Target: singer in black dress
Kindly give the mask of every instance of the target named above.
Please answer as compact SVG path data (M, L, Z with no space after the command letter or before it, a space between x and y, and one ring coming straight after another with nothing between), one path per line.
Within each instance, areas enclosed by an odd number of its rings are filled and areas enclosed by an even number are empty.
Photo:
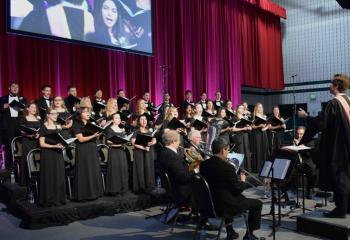
M27 186L29 177L28 174L27 159L27 155L31 150L36 148L38 147L38 143L39 133L37 134L28 134L22 131L21 132L22 137L23 135L22 146L22 156L20 164L20 168L19 183L22 186ZM31 102L32 103L29 103L24 111L23 116L20 121L20 125L22 125L26 127L36 129L40 128L41 125L40 118L38 115L37 107L35 103Z
M128 184L128 161L126 152L125 147L121 144L116 144L108 140L106 141L109 146L107 167L106 188L106 194L111 195L122 194L128 192L129 189ZM121 121L120 114L117 113L112 116L113 124L107 129L107 140L114 135L122 137L126 137L125 130L119 127Z
M252 128L251 126L247 125L239 128L235 126L233 128L233 132L235 133L234 138L234 143L236 147L234 149L237 153L241 153L244 154L244 167L247 171L251 171L252 170L251 161L251 154L249 138L249 133L251 132ZM242 105L238 105L236 111L236 116L232 119L236 122L244 118L244 106Z
M252 127L253 129L251 133L250 140L250 147L252 154L252 171L258 173L261 169L265 161L268 160L269 156L269 146L267 134L267 130L269 129L270 125L268 124L263 124L257 125L253 124ZM254 119L255 117L259 117L265 119L266 119L266 116L264 115L263 106L261 103L256 103L254 110Z
M155 156L154 147L152 147L156 144L156 140L154 137L151 142L146 146L135 144L136 140L137 133L146 134L150 134L152 133L147 126L148 122L147 121L147 116L142 115L137 118L138 127L139 125L138 130L135 131L131 141L134 146L134 150L133 154L134 158L133 167L133 191L137 193L146 192L150 192L153 188L155 184L155 177L154 164Z
M84 132L83 128L88 122L90 118L90 112L88 107L83 107L85 108L81 108L78 114L78 119L73 124L73 133L77 139L76 144L75 167L74 179L73 188L73 199L77 201L95 200L103 194L102 178L96 140L100 133L89 134Z
M57 119L57 111L49 107L47 110L45 123L42 126L39 131L40 138L39 139L41 149L40 166L40 173L39 196L39 205L47 207L56 206L67 203L66 202L65 169L64 161L62 151L64 147L59 142L59 144L51 142L49 138L45 137L49 134L54 133L58 131L56 123Z
M272 109L272 113L273 113L272 117L274 117L282 121L280 122L284 124L277 124L279 125L273 124L271 124L269 128L268 134L269 144L269 151L272 155L276 150L278 150L282 147L284 135L284 131L286 128L286 124L285 126L284 120L280 115L280 111L278 106L274 106Z

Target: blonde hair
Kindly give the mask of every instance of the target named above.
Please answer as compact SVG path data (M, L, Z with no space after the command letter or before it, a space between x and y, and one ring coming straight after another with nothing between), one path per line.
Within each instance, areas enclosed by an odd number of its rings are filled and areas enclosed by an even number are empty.
M117 99L115 98L109 98L106 104L106 116L108 117L112 115L118 111ZM115 105L117 109L115 111L113 108Z
M262 103L258 102L255 104L253 115L256 116L257 114L257 110L259 105L261 105L263 107ZM263 114L263 113L262 112L262 114Z
M146 110L141 107L141 103L142 101L145 102L145 101L144 99L140 99L137 101L136 108L136 115L138 116L142 115L145 111Z
M177 111L177 108L173 107L169 107L167 111L165 116L165 120L171 121L173 117L172 115L172 111L174 110Z

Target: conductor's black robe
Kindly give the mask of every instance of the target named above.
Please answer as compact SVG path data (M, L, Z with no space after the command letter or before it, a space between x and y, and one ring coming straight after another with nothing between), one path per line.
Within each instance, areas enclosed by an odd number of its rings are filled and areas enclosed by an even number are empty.
M321 190L338 192L348 194L350 193L350 127L348 117L343 106L341 104L337 99L331 99L328 103L322 117L316 118L309 118L308 123L314 132L321 131L320 150L320 161L319 165L320 177L320 186Z

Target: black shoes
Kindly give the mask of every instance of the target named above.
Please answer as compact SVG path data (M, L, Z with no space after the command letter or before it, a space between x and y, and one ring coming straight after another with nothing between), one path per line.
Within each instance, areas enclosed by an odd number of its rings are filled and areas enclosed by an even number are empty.
M225 239L230 240L237 239L239 238L239 234L232 229L232 230L227 231L227 238Z
M330 212L324 212L323 215L324 216L328 218L346 218L346 214L342 213L340 213L336 208Z

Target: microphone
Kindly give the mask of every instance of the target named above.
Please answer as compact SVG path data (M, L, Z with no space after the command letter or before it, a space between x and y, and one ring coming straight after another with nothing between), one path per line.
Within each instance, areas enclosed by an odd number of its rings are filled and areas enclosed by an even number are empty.
M293 129L287 129L289 130L284 130L284 132L293 132L295 130Z

